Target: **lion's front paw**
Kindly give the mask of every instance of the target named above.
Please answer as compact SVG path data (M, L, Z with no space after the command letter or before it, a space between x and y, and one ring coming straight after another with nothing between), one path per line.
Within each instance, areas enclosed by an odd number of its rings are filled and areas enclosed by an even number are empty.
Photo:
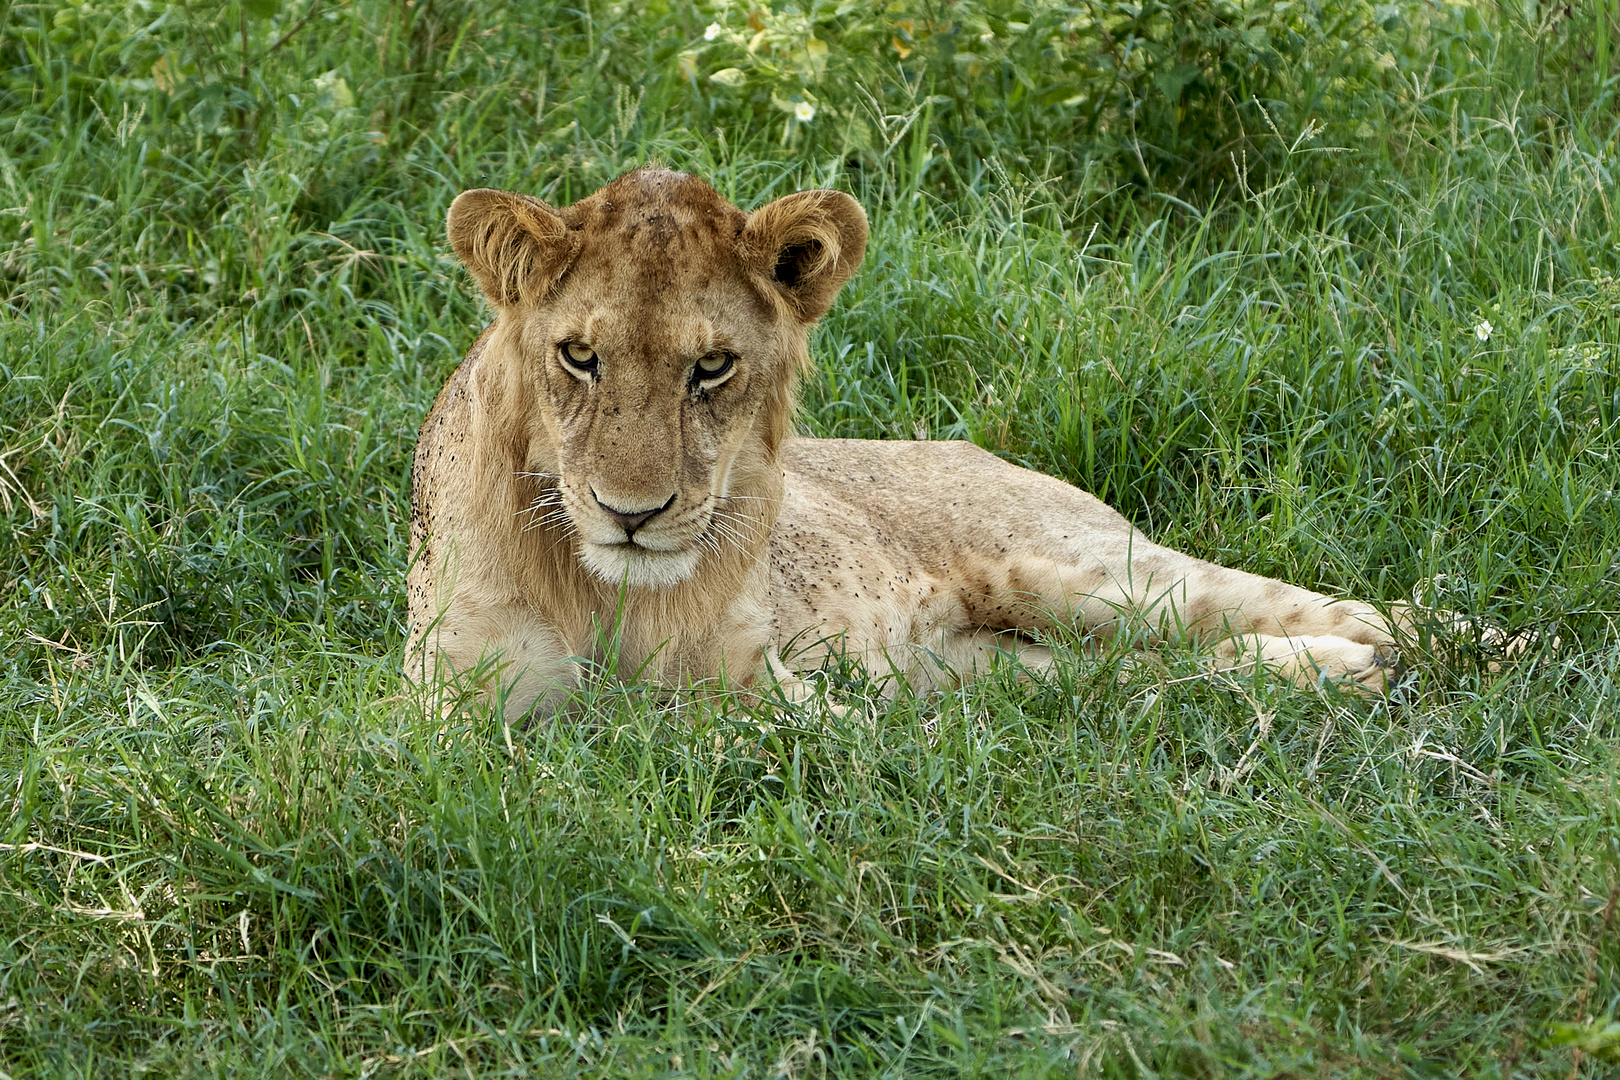
M1279 667L1299 685L1315 688L1331 683L1345 688L1383 696L1405 671L1399 652L1390 644L1367 644L1334 637L1291 639L1288 643L1298 651Z
M1224 668L1236 670L1256 663L1303 688L1312 689L1331 684L1359 692L1383 696L1405 671L1400 656L1392 643L1370 644L1333 636L1296 636L1290 637L1255 635L1224 643L1218 650Z

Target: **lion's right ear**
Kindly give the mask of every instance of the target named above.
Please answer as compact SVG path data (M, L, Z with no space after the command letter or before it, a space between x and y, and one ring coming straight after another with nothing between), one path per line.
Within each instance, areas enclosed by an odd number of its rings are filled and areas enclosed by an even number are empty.
M542 201L522 194L489 189L463 191L453 202L447 215L447 233L450 244L490 301L499 308L540 301L576 257L578 244L559 215Z

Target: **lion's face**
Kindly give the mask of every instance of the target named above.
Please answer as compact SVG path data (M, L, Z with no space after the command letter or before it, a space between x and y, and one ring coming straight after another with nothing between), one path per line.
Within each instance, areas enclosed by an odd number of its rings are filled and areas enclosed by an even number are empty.
M594 251L583 256L578 279L565 282L551 308L530 318L525 361L537 369L541 408L550 423L561 504L579 537L581 558L590 571L613 583L668 585L692 575L703 553L737 542L741 530L753 529L759 508L736 505L754 499L764 434L755 421L795 375L793 341L779 332L776 315L731 267L660 266Z
M486 408L508 414L487 418L529 443L525 461L547 476L556 505L539 512L566 515L585 567L609 584L660 588L689 578L707 555L758 551L774 518L780 480L774 454L790 428L794 381L806 361L805 334L861 260L866 234L864 214L849 197L830 192L802 192L746 216L693 177L641 169L560 213L523 196L484 190L459 196L448 218L451 241L501 315L487 352L492 364Z

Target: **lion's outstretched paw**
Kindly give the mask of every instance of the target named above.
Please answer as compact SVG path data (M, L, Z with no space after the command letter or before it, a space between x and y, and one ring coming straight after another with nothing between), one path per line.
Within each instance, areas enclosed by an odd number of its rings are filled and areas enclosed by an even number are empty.
M1278 636L1255 635L1226 643L1217 650L1223 657L1223 668L1236 669L1256 663L1306 689L1315 689L1331 684L1347 690L1381 696L1403 677L1405 669L1399 653L1391 643L1370 644L1333 636Z
M1531 658L1531 654L1545 648L1549 653L1561 650L1562 640L1556 635L1529 628L1511 632L1499 627L1487 625L1476 629L1478 644L1487 657L1487 669L1493 672L1500 671L1504 664L1521 662Z
M1304 648L1293 662L1291 674L1297 684L1318 688L1330 683L1345 689L1380 696L1386 695L1392 686L1400 681L1406 670L1399 651L1391 644L1367 644L1329 637L1311 639L1302 643Z
M1381 694L1387 693L1391 687L1399 683L1405 679L1408 669L1399 650L1392 645L1373 645L1372 666L1353 678L1356 682L1366 688Z

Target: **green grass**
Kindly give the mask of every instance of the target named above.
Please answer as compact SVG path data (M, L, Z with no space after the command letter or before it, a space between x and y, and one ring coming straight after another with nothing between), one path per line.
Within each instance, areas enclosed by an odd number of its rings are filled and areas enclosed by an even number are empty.
M1620 237L1616 102L1588 54L1475 12L1434 54L1478 79L1359 99L1372 130L1324 136L1344 153L1277 153L1266 174L1196 206L1144 190L1104 192L1024 138L1034 121L924 107L903 139L855 154L719 105L675 75L678 48L701 37L709 8L584 13L550 6L402 8L358 1L303 17L172 6L59 18L43 4L0 8L0 596L0 1071L20 1075L924 1075L1598 1077L1614 1067L1620 991ZM1387 704L1297 693L1259 676L1201 680L1196 656L1171 650L1153 667L1061 649L1056 672L1027 686L1005 671L950 696L901 697L859 722L597 687L565 721L512 728L486 717L426 720L400 683L407 463L418 423L486 316L441 239L445 206L465 186L508 185L566 202L649 156L700 173L745 207L803 185L836 184L861 197L875 225L865 267L817 333L803 427L825 436L964 437L1100 493L1158 538L1198 555L1321 589L1393 603L1414 593L1505 627L1544 631L1536 658L1493 676L1466 641L1416 650L1414 682ZM837 694L870 696L860 672L839 671Z

